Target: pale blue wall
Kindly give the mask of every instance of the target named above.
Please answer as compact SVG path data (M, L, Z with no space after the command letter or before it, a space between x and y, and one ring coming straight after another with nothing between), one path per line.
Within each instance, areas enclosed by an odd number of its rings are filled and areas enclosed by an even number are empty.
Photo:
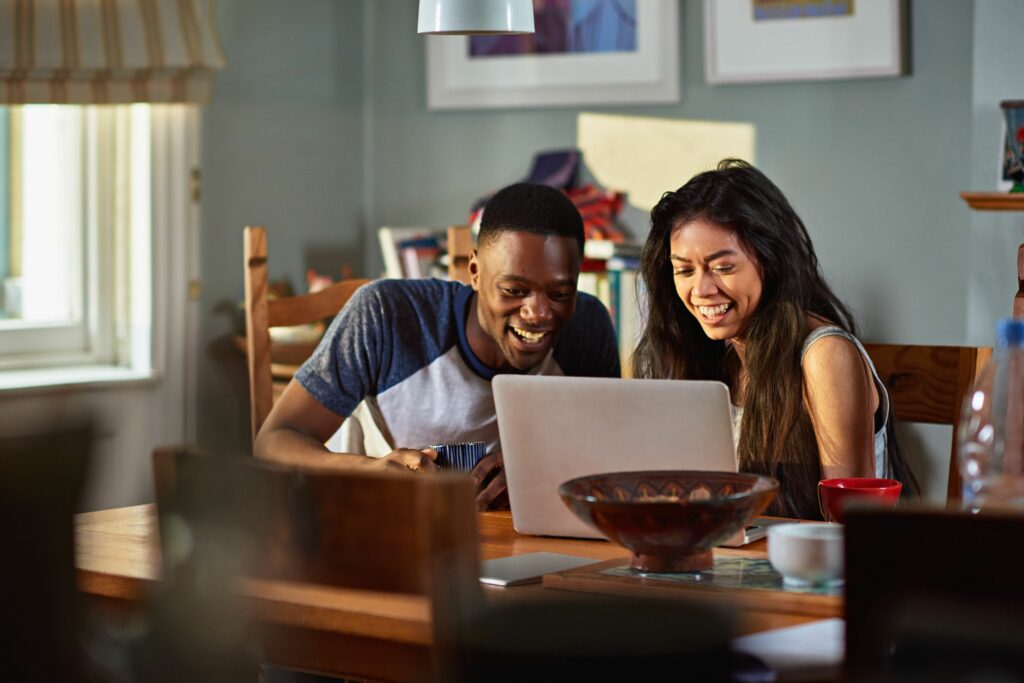
M462 221L475 197L524 175L535 150L574 145L577 109L427 112L423 39L415 34L415 0L220 0L220 27L229 66L217 80L213 104L204 111L203 294L200 441L216 445L247 447L247 390L239 357L224 342L242 290L240 229L245 223L262 222L271 227L271 275L297 278L314 257L331 264L350 259L358 272L376 276L382 268L374 230L384 224L444 225ZM638 115L753 122L757 128L757 162L787 193L807 223L828 277L860 316L868 340L958 344L967 341L967 302L972 286L972 218L956 193L987 181L976 174L983 156L976 143L991 129L989 65L998 61L1022 22L1013 0L996 0L998 7L962 0L914 2L911 20L912 74L905 78L761 85L707 86L703 77L702 2L686 0L680 18L683 99L678 105L591 109ZM918 466L935 491L942 489L949 433L909 437L929 455ZM1007 37L989 44L987 30L998 26Z
M683 93L681 105L602 108L625 114L751 122L757 126L757 162L789 196L808 225L828 277L860 315L868 338L925 343L961 343L964 337L969 217L956 194L969 184L973 2L941 0L915 4L911 29L913 73L905 78L761 85L706 86L703 79L702 2L689 0L681 13ZM443 225L463 220L472 201L483 193L523 176L536 149L574 145L576 109L427 112L423 40L415 36L416 2L369 2L367 94L373 114L370 134L373 186L367 203L370 225L421 223ZM368 257L378 258L371 244Z
M1024 99L1024 73L1018 60L1009 56L1024 30L1024 4L1016 0L986 0L976 4L974 34L974 65L972 83L972 108L971 184L966 190L992 190L1000 180L1000 162L1002 151L1002 112L999 101ZM1012 314L1012 295L1016 290L1017 247L1024 241L1024 213L972 212L968 226L970 239L968 294L968 344L993 345L995 320Z
M202 289L198 402L198 440L215 448L248 449L248 387L241 356L229 343L241 313L237 306L243 296L242 261L242 227L258 223L268 227L270 279L290 279L297 288L308 266L336 272L345 261L360 269L363 249L363 3L359 0L222 0L218 4L218 25L228 66L216 77L213 102L202 111L203 192L200 247Z
M687 0L680 15L682 102L676 105L592 109L636 115L752 122L757 128L757 163L787 194L807 224L828 279L859 316L865 339L906 343L965 344L971 251L970 214L957 195L972 183L972 97L978 97L971 84L1011 39L994 42L975 64L975 41L987 42L974 31L975 3L962 0L936 0L914 3L910 20L911 74L904 78L755 85L708 86L703 77L703 3ZM372 181L367 197L368 224L448 224L461 221L475 197L524 175L535 150L574 145L578 109L430 112L425 107L424 41L415 37L415 2L371 2L367 4L367 74L369 171ZM948 427L903 429L903 438L916 472L933 498L944 496L950 437ZM367 242L367 259L379 265L377 247ZM986 24L1000 22L994 10L985 9ZM1001 29L1012 34L1019 21ZM1013 0L1001 0L1006 13Z

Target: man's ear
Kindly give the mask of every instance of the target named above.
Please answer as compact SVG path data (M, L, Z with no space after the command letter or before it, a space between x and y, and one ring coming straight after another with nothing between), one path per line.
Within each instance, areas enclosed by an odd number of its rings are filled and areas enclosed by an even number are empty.
M478 253L475 248L471 253L469 258L468 267L470 278L470 283L475 291L479 291L480 266L479 263Z

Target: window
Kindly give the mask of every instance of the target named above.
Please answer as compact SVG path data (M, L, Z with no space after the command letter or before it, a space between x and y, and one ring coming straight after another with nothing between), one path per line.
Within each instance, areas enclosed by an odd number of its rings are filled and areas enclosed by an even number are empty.
M149 343L152 298L151 121L155 106L135 104L111 106L29 105L0 109L0 369L79 365L139 366L147 364Z

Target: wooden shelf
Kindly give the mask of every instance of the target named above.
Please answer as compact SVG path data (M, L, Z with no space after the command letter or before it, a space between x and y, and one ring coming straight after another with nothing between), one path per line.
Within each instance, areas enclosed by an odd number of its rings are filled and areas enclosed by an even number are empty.
M965 192L959 193L971 209L983 211L1024 211L1024 193L988 192Z

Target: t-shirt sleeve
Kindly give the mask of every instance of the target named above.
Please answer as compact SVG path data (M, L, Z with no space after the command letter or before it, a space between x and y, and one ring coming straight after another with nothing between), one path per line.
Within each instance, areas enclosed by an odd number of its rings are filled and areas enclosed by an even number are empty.
M333 412L343 417L349 416L364 397L376 394L378 381L381 375L382 359L387 357L389 338L385 325L388 319L383 300L375 284L362 286L335 317L314 353L295 374L295 379L320 403Z
M621 377L621 370L616 335L607 309L596 297L583 293L578 294L576 310L560 340L555 351L555 359L566 375L575 376L604 377Z

